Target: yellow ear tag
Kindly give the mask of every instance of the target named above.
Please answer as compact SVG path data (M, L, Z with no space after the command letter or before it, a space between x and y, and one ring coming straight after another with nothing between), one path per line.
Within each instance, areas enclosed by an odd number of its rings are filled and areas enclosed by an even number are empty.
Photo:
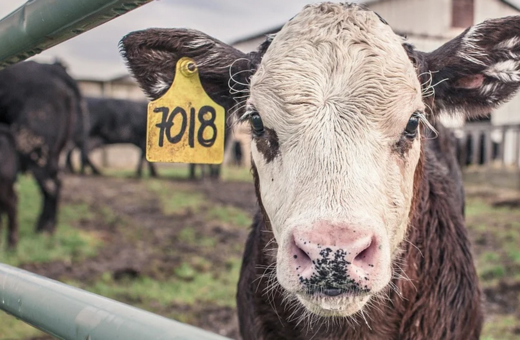
M147 160L151 162L170 162L215 164L222 163L224 150L225 109L213 101L204 90L200 81L198 69L193 59L184 57L177 62L175 75L172 85L164 95L148 104L147 121Z

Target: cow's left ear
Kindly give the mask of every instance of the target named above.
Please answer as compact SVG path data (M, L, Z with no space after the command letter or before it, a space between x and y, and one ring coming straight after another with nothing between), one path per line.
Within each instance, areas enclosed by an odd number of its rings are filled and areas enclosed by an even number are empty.
M120 43L120 50L130 69L143 90L153 100L162 96L170 87L175 75L176 65L179 59L183 57L192 58L198 66L199 74L203 87L210 97L228 110L235 104L233 98L238 92L247 90L249 78L254 72L255 53L245 54L230 46L199 31L186 29L163 29L153 28L130 33L123 38Z
M431 70L432 79L425 83L433 85L435 105L434 111L463 112L468 116L473 117L488 113L495 107L511 98L520 85L520 16L513 16L483 22L468 29L458 36L431 53L420 53L418 56L421 61L421 72L427 71L428 78ZM424 89L428 93L432 90ZM422 79L424 81L424 72Z

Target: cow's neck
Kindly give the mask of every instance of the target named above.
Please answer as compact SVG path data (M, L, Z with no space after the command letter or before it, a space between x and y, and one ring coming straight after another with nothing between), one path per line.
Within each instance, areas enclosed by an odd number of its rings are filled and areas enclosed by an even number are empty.
M433 339L476 338L479 331L482 319L479 307L479 293L468 240L460 211L462 203L454 192L454 183L444 164L439 164L433 151L427 149L417 169L412 221L407 239L402 245L403 251L394 265L394 273L401 273L401 277L393 280L394 289L388 289L385 299L379 299L371 306L365 308L364 315L332 320L328 318L305 319L299 323L301 312L295 311L295 304L283 302L283 289L274 278L275 272L276 243L271 241L273 237L269 221L260 201L258 177L254 168L255 183L261 209L255 218L253 229L247 242L239 285L238 304L241 331L247 339Z

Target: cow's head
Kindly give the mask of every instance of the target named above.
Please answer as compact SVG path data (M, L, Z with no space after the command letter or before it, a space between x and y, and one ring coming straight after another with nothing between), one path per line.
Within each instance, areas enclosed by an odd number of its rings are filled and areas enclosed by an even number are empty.
M484 114L514 93L520 83L520 16L484 22L472 28L432 53L416 52L376 14L354 5L326 3L306 7L256 52L244 54L223 43L196 31L175 29L153 29L131 33L122 40L122 50L133 73L145 91L154 99L165 93L172 81L177 60L184 56L194 58L199 67L202 83L215 100L228 108L237 107L235 115L249 119L252 130L252 156L258 187L258 195L277 245L276 276L281 286L311 311L320 315L350 315L361 310L371 297L384 290L392 278L392 263L398 255L410 223L415 181L421 158L421 144L429 124L426 118L433 119L439 109L473 115Z

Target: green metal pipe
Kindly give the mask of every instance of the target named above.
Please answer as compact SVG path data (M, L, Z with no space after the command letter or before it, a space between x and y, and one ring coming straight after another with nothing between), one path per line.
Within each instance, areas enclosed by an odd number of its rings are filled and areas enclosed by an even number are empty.
M91 29L140 6L153 0L30 0L0 21L0 69L28 58L64 41Z
M8 265L0 264L0 309L29 324L59 339L70 340L202 340L224 340L224 337L187 325L111 300Z

